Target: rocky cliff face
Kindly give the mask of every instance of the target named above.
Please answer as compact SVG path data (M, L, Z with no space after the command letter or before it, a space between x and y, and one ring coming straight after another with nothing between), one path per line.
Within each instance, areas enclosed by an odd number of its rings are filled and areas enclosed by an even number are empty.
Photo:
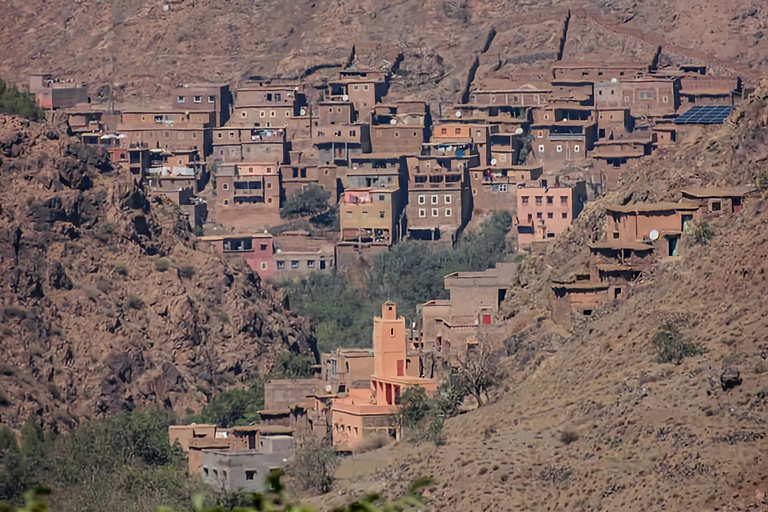
M197 409L217 390L268 370L278 351L310 352L315 342L307 322L285 310L280 296L262 284L258 276L240 263L227 262L196 242L173 205L149 197L126 170L112 168L106 157L76 145L57 126L33 124L4 115L0 119L0 363L0 420L13 424L34 412L47 420L73 425L76 421L158 401L181 412L188 408Z
M768 511L765 416L768 412L768 342L768 206L766 161L768 157L768 83L764 83L747 103L735 111L730 122L684 142L670 153L657 155L628 170L617 191L590 205L571 230L544 254L527 259L510 288L505 306L510 330L517 334L509 347L507 390L495 403L447 421L445 446L401 446L365 457L379 461L347 461L340 471L343 491L397 490L416 477L429 476L436 482L426 495L436 510L571 510L576 511L721 510ZM706 243L688 246L678 258L661 258L625 299L595 312L592 318L575 321L570 330L554 324L547 306L550 277L582 270L589 253L585 243L602 237L602 213L608 204L678 200L682 188L704 186L739 186L758 183L762 189L739 214L710 221L713 234ZM659 363L651 339L671 324L684 342L698 345L704 352L683 359L681 364Z

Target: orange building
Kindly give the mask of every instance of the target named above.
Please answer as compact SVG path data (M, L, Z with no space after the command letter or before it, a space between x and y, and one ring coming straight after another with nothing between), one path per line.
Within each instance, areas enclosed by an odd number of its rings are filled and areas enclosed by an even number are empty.
M333 399L332 408L333 438L334 445L353 448L367 436L377 432L390 433L394 431L393 415L397 412L400 396L407 388L417 386L423 387L429 395L437 391L437 380L420 378L419 357L408 357L406 351L406 325L404 316L398 317L395 303L388 301L382 305L382 317L374 317L373 335L374 373L370 376L371 384L370 389L351 389L346 397Z
M517 215L516 222L518 234L518 244L519 250L530 249L533 242L542 240L553 239L570 226L574 218L578 216L587 198L585 182L579 182L572 186L556 185L552 187L547 186L546 180L540 180L526 184L517 190Z

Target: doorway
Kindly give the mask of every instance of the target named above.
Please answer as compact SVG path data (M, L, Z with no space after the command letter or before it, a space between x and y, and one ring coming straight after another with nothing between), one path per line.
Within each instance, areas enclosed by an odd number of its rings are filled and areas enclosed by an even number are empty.
M668 256L678 256L678 248L679 236L672 236L668 238Z

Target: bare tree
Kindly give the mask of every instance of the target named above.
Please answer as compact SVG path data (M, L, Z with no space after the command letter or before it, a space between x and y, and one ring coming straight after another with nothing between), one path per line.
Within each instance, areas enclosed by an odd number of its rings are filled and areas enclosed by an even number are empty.
M464 353L458 357L458 372L468 392L476 399L479 407L484 404L483 395L488 401L488 392L502 381L504 373L499 364L500 355L493 350L489 341L483 337L478 337L478 343L467 346Z

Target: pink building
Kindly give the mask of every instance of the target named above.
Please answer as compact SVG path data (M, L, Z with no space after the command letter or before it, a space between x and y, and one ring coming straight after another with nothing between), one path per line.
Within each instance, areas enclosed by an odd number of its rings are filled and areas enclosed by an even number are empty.
M556 185L549 188L546 180L538 180L527 184L517 190L517 214L516 223L518 234L518 250L530 250L532 242L552 239L567 229L578 215L587 199L586 186L584 182L579 182L572 186Z
M394 431L393 416L397 411L400 396L405 389L415 386L423 387L430 395L437 391L437 380L420 378L419 358L406 356L406 325L404 317L397 317L396 307L395 303L388 301L382 305L382 317L374 317L373 338L374 364L374 374L370 376L371 384L370 389L351 389L347 397L333 399L332 408L333 438L334 444L353 448L367 436L377 432L390 433Z

